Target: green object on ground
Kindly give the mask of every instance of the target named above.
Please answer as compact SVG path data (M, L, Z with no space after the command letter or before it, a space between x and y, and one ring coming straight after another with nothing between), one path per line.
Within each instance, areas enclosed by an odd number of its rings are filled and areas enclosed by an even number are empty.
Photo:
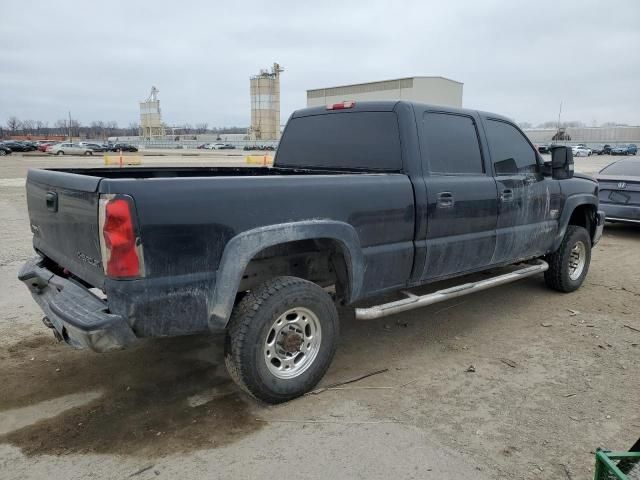
M640 452L618 452L599 449L596 452L596 459L594 480L607 480L611 479L620 480L629 480L640 479Z

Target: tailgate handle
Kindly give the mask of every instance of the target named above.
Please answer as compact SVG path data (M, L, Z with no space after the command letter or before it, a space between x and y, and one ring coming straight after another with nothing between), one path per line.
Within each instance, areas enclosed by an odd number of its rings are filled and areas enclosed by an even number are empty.
M46 203L47 209L53 212L57 212L58 210L58 197L57 193L53 192L47 192L46 197Z

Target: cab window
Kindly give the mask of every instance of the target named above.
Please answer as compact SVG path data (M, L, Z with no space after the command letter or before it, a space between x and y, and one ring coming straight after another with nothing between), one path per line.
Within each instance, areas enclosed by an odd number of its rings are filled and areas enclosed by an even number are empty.
M502 175L510 175L532 173L537 173L537 156L534 150L522 133L512 125L503 121L490 119L486 123L486 133L495 173L497 176Z

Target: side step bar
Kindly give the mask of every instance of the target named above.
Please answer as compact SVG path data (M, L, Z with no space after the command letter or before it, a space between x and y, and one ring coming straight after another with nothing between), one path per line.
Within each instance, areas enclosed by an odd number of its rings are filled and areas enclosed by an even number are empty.
M549 267L548 263L542 260L537 260L535 264L527 266L518 270L491 278L475 282L464 284L421 296L418 296L407 291L401 292L407 296L407 298L388 303L365 308L356 308L355 313L356 319L363 320L371 320L430 305L491 288L497 286L509 283L546 271Z

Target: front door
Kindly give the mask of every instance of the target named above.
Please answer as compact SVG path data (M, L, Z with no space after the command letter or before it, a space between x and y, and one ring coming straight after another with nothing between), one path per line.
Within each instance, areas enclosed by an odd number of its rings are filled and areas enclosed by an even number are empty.
M498 216L496 246L492 260L494 264L505 263L527 258L531 258L545 254L551 246L557 231L561 199L558 181L542 175L540 171L540 162L539 155L522 132L515 126L501 119L484 118L484 125L498 191Z
M425 111L419 129L421 151L428 202L427 210L426 260L421 279L426 282L482 268L490 264L495 249L497 212L497 199L496 184L491 174L486 171L480 146L476 119L469 115L447 112Z

